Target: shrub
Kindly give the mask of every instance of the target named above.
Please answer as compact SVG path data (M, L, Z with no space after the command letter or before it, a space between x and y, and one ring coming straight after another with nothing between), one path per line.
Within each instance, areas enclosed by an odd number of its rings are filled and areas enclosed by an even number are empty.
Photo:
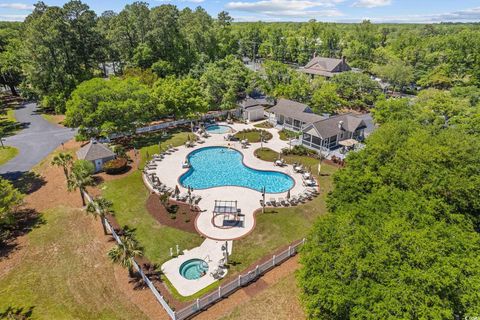
M282 149L282 154L286 155L307 156L317 158L321 157L320 156L316 151L309 149L304 146L300 145L296 145L298 146L294 146L292 149L286 148Z
M127 159L123 158L116 158L118 159L114 159L107 162L103 165L103 170L108 174L116 174L121 173L125 171L127 167Z

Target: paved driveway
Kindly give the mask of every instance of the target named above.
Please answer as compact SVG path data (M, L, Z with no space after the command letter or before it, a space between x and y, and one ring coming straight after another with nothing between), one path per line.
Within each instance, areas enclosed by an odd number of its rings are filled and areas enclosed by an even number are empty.
M14 179L21 175L21 173L28 171L54 150L62 143L67 141L74 137L75 133L75 129L66 128L53 124L45 120L40 114L36 114L37 105L34 103L28 103L22 108L16 110L15 114L17 121L24 124L25 128L16 135L6 138L5 145L13 146L19 149L19 153L16 157L0 167L0 174Z

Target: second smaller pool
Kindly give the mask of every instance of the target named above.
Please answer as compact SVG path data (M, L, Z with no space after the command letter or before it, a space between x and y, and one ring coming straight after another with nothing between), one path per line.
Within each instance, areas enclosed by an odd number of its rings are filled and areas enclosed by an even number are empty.
M215 125L210 125L205 128L206 131L210 133L217 134L223 134L228 133L232 131L231 127L225 125L221 125L213 124Z
M209 268L207 263L204 260L200 259L190 259L181 264L181 265L179 269L180 274L185 278L189 280L193 280L198 279L203 276L205 275Z

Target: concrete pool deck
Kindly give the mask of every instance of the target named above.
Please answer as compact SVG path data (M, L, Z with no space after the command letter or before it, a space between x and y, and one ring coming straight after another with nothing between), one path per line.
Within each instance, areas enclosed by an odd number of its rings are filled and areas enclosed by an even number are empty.
M212 272L218 268L219 263L224 257L224 252L222 248L226 241L219 241L207 239L199 246L190 250L185 250L182 254L175 258L169 260L161 266L162 272L175 287L179 294L183 296L189 296L210 285L218 280L211 275ZM198 279L190 280L183 277L180 273L179 267L185 262L192 259L199 259L203 260L208 264L209 268L205 275ZM233 241L227 241L229 255L232 251ZM223 269L224 271L223 277L228 273L227 269Z
M193 194L200 195L202 199L199 204L201 211L196 217L195 225L198 232L208 238L216 240L234 240L245 236L253 230L255 225L254 211L261 209L260 202L262 198L261 192L243 187L227 186L218 187L200 190L194 190ZM262 170L271 170L285 173L291 176L295 182L294 187L290 190L291 196L303 193L306 189L303 185L302 175L294 172L292 166L286 166L282 167L274 166L272 162L263 161L255 157L254 151L260 147L261 143L252 143L247 149L243 149L240 142L229 142L224 140L225 134L213 134L208 138L204 139L205 143L201 144L197 143L193 148L180 147L170 155L166 155L163 160L157 163L157 168L149 172L155 172L161 182L172 188L179 187L181 193L186 193L187 189L181 186L178 179L187 169L182 168L182 164L190 152L201 148L213 146L221 146L234 148L243 154L243 160L246 165L252 168ZM213 211L215 200L237 200L237 206L243 214L243 221L233 226L217 227L223 223L222 217L218 217L213 221ZM262 145L278 152L289 146L287 142L280 140L278 130L274 128L265 129L272 134L273 138ZM250 124L234 124L229 126L238 131L249 128L255 128ZM271 198L286 198L287 192L273 194L267 193L265 197L267 201Z

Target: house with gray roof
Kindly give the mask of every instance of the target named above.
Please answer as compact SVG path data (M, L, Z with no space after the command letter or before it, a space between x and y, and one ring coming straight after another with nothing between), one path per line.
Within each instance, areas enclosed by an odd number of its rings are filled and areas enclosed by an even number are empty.
M77 151L77 155L78 159L85 160L89 161L93 163L95 167L95 172L98 172L102 170L104 163L109 161L115 159L116 156L114 152L109 149L108 147L103 144L96 141L97 140L93 140L81 148Z
M307 63L304 68L299 68L298 71L308 74L312 76L322 76L328 78L333 77L333 76L342 72L349 71L351 70L350 66L347 64L345 56L341 59L320 57L315 57Z
M363 119L352 114L342 114L314 122L304 128L302 131L301 144L309 148L318 151L329 150L338 147L340 141L349 139L362 140L364 137L364 131L367 126Z
M275 105L272 108L268 109L269 117L269 121L275 126L295 131L301 131L305 126L324 119L326 118L314 113L308 105L294 101L286 99L279 99Z

